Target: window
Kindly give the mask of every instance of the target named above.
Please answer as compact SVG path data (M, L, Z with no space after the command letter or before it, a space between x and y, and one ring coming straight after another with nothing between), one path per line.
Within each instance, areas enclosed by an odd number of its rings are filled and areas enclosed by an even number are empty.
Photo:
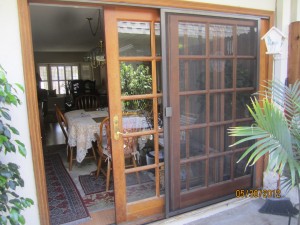
M39 71L41 79L41 87L42 89L51 90L55 90L57 95L58 94L66 94L66 86L70 80L74 80L79 79L79 67L78 65L66 64L62 64L56 65L52 64L48 64L46 65L39 65Z

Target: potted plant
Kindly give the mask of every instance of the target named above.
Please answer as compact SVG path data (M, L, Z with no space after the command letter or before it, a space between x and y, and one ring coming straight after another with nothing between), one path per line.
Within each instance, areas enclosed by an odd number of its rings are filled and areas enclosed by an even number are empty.
M8 222L13 225L25 224L25 218L20 212L33 205L33 201L29 198L20 197L17 193L17 187L24 187L24 181L20 174L18 165L12 162L3 161L3 157L0 160L0 224L7 224ZM24 91L23 87L19 84L11 85L7 80L5 71L0 64L0 152L5 158L8 154L19 153L25 157L26 155L26 149L24 144L20 141L14 138L15 136L19 134L18 130L9 124L12 118L9 113L9 109L5 106L17 106L21 104L20 99L16 96L17 91L16 87L23 91Z
M252 105L247 107L255 122L251 126L239 127L233 127L229 129L230 136L243 137L231 146L234 146L249 141L256 141L249 147L246 150L241 157L238 162L247 157L249 157L248 162L246 166L252 166L262 157L267 154L269 157L267 169L278 173L281 178L281 188L286 188L289 190L294 187L297 187L298 191L298 196L300 197L299 187L300 167L300 82L298 81L291 85L287 86L279 82L273 81L267 81L264 87L266 91L257 93L263 98L261 102L256 99L255 97L251 99ZM298 225L300 225L300 217L298 217Z

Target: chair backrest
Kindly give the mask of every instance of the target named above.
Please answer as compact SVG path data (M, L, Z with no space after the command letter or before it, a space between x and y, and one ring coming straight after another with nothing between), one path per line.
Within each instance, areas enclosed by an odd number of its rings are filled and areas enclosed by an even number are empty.
M70 94L74 97L78 96L84 93L84 84L83 80L72 80L68 82L68 87L70 91Z
M98 148L99 154L102 155L103 153L103 151L104 145L109 154L111 154L111 137L110 126L110 122L109 117L107 117L100 123L99 128L100 126L100 135L96 135ZM106 138L106 143L104 143L104 138Z
M96 91L96 85L95 81L87 80L85 80L84 83L84 93L87 94L94 94Z
M105 146L109 154L111 154L111 139L110 122L109 117L106 117L100 124L100 136L96 135L99 153L99 154L103 154L103 147ZM133 152L137 151L137 137L127 137L123 139L124 141L124 154L125 158L130 157L131 157ZM104 145L104 142L104 138L106 138L106 141ZM124 130L125 132L127 131L125 130Z
M67 121L64 116L62 112L59 107L60 106L55 105L55 109L57 120L61 128L66 140L66 145L68 140L68 135L67 131L68 127Z
M100 106L100 101L98 96L96 95L90 95L86 94L88 95L81 95L77 97L75 101L75 105L77 109L84 109L99 108Z

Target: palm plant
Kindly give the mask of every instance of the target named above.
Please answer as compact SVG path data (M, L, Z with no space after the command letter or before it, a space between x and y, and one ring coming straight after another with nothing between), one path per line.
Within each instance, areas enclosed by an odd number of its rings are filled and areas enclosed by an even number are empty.
M252 105L247 107L255 122L251 126L241 127L233 127L229 129L230 136L243 137L231 146L234 146L249 141L257 141L245 150L238 162L247 157L249 157L246 167L254 165L260 158L267 154L269 155L269 159L267 167L268 170L272 170L280 175L284 175L285 179L281 180L283 189L283 187L289 190L296 186L298 189L298 196L300 197L299 187L300 167L300 82L298 81L291 85L287 86L279 82L273 81L267 81L264 86L265 90L264 92L258 92L257 94L263 98L261 102L255 97L251 98ZM298 217L298 225L300 225L300 217Z

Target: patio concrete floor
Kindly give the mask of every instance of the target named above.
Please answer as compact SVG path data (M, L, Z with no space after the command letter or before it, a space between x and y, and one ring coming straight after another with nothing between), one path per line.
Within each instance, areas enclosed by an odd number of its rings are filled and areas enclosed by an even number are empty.
M216 204L197 210L193 211L173 217L163 220L157 221L150 224L153 225L171 224L174 225L288 225L289 221L289 217L260 213L258 210L264 205L265 201L264 199L253 199L249 198L247 199L233 199ZM290 225L297 225L297 217L293 217L291 221Z

